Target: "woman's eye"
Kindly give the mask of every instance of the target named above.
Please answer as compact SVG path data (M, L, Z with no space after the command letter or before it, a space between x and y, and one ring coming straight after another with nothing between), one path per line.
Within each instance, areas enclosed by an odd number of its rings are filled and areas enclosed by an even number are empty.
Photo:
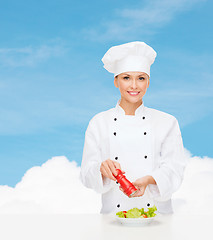
M123 78L127 80L130 78L127 76L125 77Z
M139 80L144 80L145 78L144 77L140 77Z

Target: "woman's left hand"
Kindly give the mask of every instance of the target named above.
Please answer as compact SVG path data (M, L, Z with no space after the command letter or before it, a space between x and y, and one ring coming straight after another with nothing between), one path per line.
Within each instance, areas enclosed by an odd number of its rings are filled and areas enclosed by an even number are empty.
M148 184L153 183L151 184L156 184L155 180L150 176L146 176L142 177L133 182L133 185L137 188L137 192L135 193L131 196L129 196L130 198L134 197L138 197L143 196L145 191ZM123 192L122 188L120 186L119 189Z
M149 177L145 176L143 177L142 177L133 182L133 185L137 188L137 192L135 193L131 196L129 197L139 197L143 196L147 186L149 183L148 178Z

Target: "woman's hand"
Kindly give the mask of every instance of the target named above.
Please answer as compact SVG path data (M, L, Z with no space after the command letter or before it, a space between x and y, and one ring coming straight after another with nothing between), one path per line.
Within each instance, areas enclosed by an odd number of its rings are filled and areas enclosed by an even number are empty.
M121 167L119 163L110 159L106 159L108 160L103 161L100 168L100 172L102 173L102 178L103 176L111 179L112 180L116 181L116 179L113 175L113 173L116 177L117 176L117 172L116 169L120 169L121 171ZM126 172L122 171L123 174Z
M156 184L156 183L153 177L151 176L145 176L143 177L142 177L133 182L132 182L135 187L137 188L137 192L130 196L129 196L130 198L135 197L139 197L143 196L145 191L148 184ZM118 188L122 191L123 191L121 187Z

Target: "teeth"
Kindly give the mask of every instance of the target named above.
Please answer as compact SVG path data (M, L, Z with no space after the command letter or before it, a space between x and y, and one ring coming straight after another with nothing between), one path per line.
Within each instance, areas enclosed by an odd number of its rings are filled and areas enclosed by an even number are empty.
M136 95L140 92L128 92L132 95Z

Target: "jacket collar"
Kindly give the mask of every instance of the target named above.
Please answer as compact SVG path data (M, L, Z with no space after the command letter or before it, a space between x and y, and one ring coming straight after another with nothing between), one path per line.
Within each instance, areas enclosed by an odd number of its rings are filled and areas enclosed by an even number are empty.
M136 109L135 114L136 115L125 115L125 112L123 108L119 105L121 100L119 99L117 103L115 108L116 112L120 115L131 116L142 116L144 115L144 111L145 107L144 108L144 103L143 103Z

